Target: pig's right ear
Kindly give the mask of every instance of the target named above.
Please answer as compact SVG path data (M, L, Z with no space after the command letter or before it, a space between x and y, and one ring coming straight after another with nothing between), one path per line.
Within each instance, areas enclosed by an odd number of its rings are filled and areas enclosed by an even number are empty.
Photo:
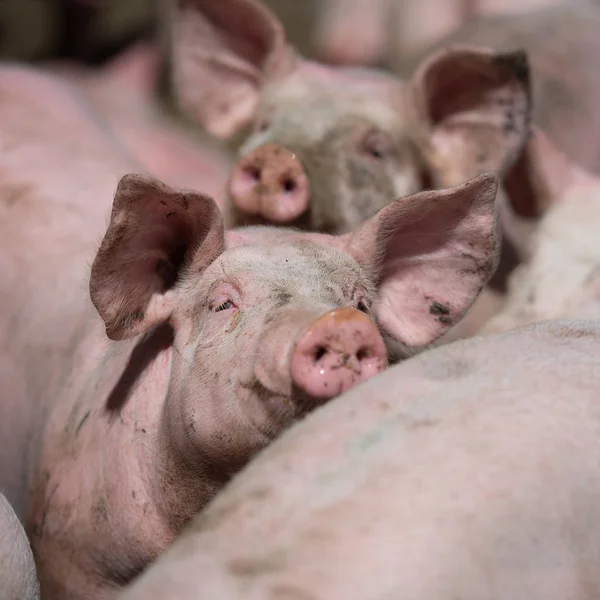
M224 234L222 217L212 197L193 192L178 192L149 176L130 174L120 180L114 199L110 223L92 266L90 282L90 294L93 303L104 321L108 337L114 340L129 338L144 332L156 324L168 321L173 310L174 290L186 272L201 272L224 251Z
M415 121L418 125L415 136L422 153L428 176L436 188L453 186L484 172L495 171L503 172L515 162L525 144L529 132L531 105L529 64L525 51L499 53L490 49L466 46L450 46L434 54L421 64L410 83L410 105L415 114Z
M287 74L293 70L296 62L296 55L287 44L282 25L270 11L255 0L169 0L170 10L169 20L171 36L170 45L173 92L182 110L188 115L201 123L212 135L223 138L232 136L252 120L256 112L261 88L269 79Z
M497 178L491 174L484 174L450 189L425 191L390 203L362 225L357 231L341 236L343 247L377 280L379 297L374 306L374 314L380 326L408 352L421 348L431 343L462 318L496 268L498 260L500 240L495 199L498 186Z

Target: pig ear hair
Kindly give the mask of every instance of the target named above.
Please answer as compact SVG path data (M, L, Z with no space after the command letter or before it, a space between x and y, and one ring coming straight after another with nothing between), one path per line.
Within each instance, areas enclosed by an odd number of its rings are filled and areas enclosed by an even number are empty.
M462 318L496 268L498 261L500 238L495 200L498 184L497 178L491 174L483 174L451 189L426 191L393 201L353 233L344 234L345 250L378 279L378 300L374 307L375 316L382 329L401 344L406 353L431 343Z
M483 172L496 171L505 172L517 159L528 137L532 104L530 88L530 72L528 59L525 51L499 53L490 49L470 46L452 45L435 53L419 66L410 84L412 106L421 129L416 135L424 138L419 140L430 177L437 188L455 185Z
M282 25L270 11L256 0L172 0L169 18L171 30L170 48L173 92L180 106L185 113L202 124L211 134L222 138L231 137L254 118L262 85L271 78L280 76L292 71L296 61L295 53L288 47Z
M178 192L147 175L129 174L121 178L116 191L109 225L92 266L90 282L90 293L92 301L105 323L108 337L117 340L131 337L144 332L157 323L168 320L171 310L168 292L177 286L187 270L202 271L224 251L223 220L212 197L193 192Z

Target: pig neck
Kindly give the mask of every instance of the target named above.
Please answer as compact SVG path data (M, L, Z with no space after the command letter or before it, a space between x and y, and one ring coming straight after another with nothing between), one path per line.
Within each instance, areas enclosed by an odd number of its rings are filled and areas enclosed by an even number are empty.
M111 524L118 523L125 539L132 520L142 511L146 530L153 532L147 546L159 553L177 535L183 526L216 492L225 483L220 473L209 468L191 447L187 453L181 443L181 428L173 425L168 405L177 403L178 398L173 396L173 357L178 351L171 332L166 326L159 327L145 338L113 343L106 338L101 323L97 322L90 331L84 352L75 366L78 380L65 386L76 389L66 409L59 408L52 420L53 428L48 434L54 437L53 448L58 435L65 439L73 451L65 453L63 445L53 462L69 460L72 454L88 455L88 464L98 463L102 473L92 497L104 497L111 509ZM138 534L134 526L130 531L131 537ZM88 499L93 508L95 500ZM45 460L53 460L50 453Z

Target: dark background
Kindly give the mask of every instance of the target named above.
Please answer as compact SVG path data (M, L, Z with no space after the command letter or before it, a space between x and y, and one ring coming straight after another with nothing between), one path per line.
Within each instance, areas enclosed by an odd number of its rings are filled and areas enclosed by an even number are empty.
M64 58L92 65L101 65L137 39L152 39L156 25L156 0L0 0L0 59L36 62L42 60ZM310 37L315 10L318 0L264 0L285 24L290 41L306 55L311 55Z

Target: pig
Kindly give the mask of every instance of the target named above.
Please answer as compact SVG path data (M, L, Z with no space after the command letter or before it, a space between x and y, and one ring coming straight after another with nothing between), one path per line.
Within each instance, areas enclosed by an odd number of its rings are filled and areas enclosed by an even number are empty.
M540 223L534 227L529 222L509 213L503 215L507 230L514 233L517 243L521 243L521 254L528 258L511 274L508 283L508 293L502 310L481 329L482 334L503 331L527 324L549 319L572 318L600 319L600 242L598 235L600 228L600 179L577 166L558 150L542 132L536 130L531 147L533 154L531 161L537 168L533 175L547 211Z
M492 16L506 14L520 14L536 9L583 2L584 0L513 0L322 0L318 4L317 16L313 42L317 56L327 63L349 65L372 65L383 62L395 68L401 68L428 47L449 35L471 20L480 16Z
M2 391L0 434L10 452L0 454L0 482L26 522L44 600L109 599L170 544L184 526L252 456L305 414L386 367L389 353L409 355L426 347L462 317L496 267L499 243L495 174L483 174L452 188L424 192L391 202L356 229L338 236L258 225L225 232L222 214L211 197L197 191L177 190L144 173L136 172L134 160L103 127L82 97L55 78L15 67L0 69L0 265L3 306L0 323Z
M170 34L164 45L170 52L172 92L181 111L218 138L227 139L251 127L227 184L227 227L269 223L334 234L347 233L390 201L427 188L451 187L490 169L501 173L517 159L526 141L530 116L529 73L527 59L520 51L498 53L481 47L462 47L432 55L408 82L380 71L330 68L304 59L288 45L280 21L257 0L172 0L165 3L165 26ZM467 90L456 99L455 89Z
M119 600L341 600L446 600L486 598L497 600L594 600L600 596L600 323L596 321L549 321L490 337L477 337L433 349L385 371L320 408L255 458L189 526L162 557L118 596Z
M0 493L0 599L5 600L39 600L39 584L36 573L33 555L23 527L10 504L2 493Z

